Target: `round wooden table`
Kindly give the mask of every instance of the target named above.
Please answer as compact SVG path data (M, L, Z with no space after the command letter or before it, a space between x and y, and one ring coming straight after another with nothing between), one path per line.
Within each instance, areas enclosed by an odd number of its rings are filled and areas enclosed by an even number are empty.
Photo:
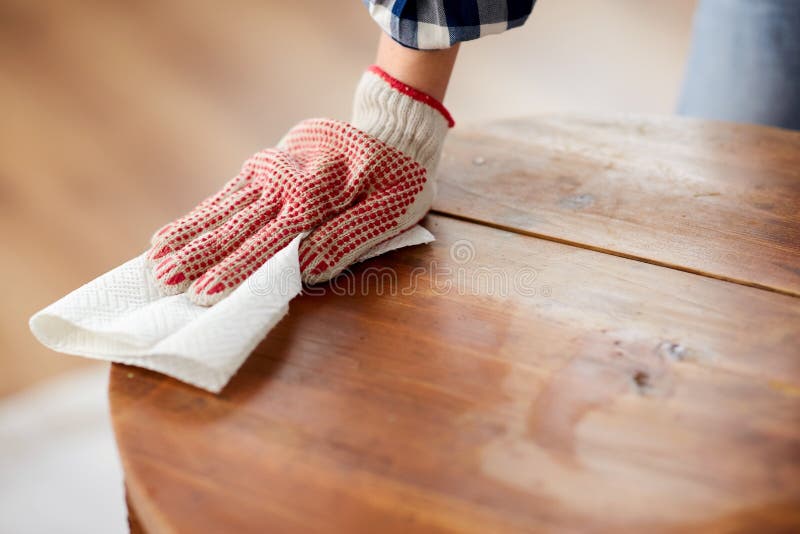
M438 238L434 243L393 252L356 267L348 286L293 300L289 315L271 332L221 394L216 396L148 371L113 365L110 390L113 418L135 528L148 532L359 532L698 531L797 531L800 527L800 134L777 129L673 118L570 115L491 123L452 132L440 168L438 203L424 223Z

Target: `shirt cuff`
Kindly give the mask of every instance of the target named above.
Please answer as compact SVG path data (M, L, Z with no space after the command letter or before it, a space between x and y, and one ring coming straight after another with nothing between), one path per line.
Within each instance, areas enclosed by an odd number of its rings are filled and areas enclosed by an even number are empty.
M446 49L460 42L477 39L489 35L501 33L509 29L521 26L525 23L533 8L535 0L479 0L467 3L444 0L419 0L415 2L403 0L362 0L375 22L394 40L405 47L421 50Z

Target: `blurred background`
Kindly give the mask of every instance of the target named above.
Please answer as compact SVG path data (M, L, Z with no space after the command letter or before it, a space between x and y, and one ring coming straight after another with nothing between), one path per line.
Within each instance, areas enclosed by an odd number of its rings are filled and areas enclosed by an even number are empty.
M242 161L258 149L274 144L294 123L314 115L347 119L352 93L361 71L372 61L379 32L360 2L234 0L225 3L181 0L128 2L0 0L0 237L2 241L0 335L0 532L125 532L121 479L107 417L104 364L52 353L35 342L26 325L30 315L75 288L143 251L153 230L186 211L236 173ZM695 0L538 0L530 20L522 28L463 45L446 101L458 124L568 110L672 114L681 84Z

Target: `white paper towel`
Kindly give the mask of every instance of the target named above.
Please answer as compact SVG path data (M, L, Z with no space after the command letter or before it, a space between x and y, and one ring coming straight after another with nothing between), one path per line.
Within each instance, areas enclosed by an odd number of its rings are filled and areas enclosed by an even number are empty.
M221 390L258 344L287 312L289 303L302 289L298 255L298 249L302 236L298 236L225 299L210 308L192 304L186 295L161 296L143 254L97 278L33 315L29 322L31 331L42 344L59 352L132 365L154 370L215 393ZM415 227L371 249L359 261L399 248L434 241L433 235L421 226Z

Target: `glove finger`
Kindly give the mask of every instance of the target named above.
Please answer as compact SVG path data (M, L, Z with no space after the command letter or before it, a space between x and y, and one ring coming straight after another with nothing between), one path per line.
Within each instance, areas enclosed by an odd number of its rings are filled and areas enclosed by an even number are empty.
M304 282L311 284L327 281L336 276L374 246L401 233L414 225L423 217L430 207L433 195L431 185L427 184L424 169L419 168L407 179L396 183L387 189L376 192L315 229L300 245L300 266Z
M264 162L269 160L276 151L272 149L267 149L259 152L245 161L239 173L225 184L218 192L204 200L187 215L160 228L151 238L151 245L154 247L165 239L165 235L174 230L179 230L182 225L191 224L187 220L203 215L207 215L208 210L223 205L228 205L232 202L231 198L234 194L237 198L243 195L242 190L251 189L265 167Z
M282 204L279 195L273 194L272 196L260 199L232 216L223 224L212 230L199 236L171 254L154 267L155 280L165 294L176 294L184 291L192 282L235 251L251 236L275 218Z
M269 223L248 239L233 253L206 272L192 284L187 291L190 300L199 305L209 306L219 302L243 282L275 254L286 246L299 234L313 228L313 224L302 218L292 217L280 217Z
M159 260L176 251L201 234L214 229L226 221L234 214L246 208L259 199L262 192L259 186L251 185L237 191L216 203L211 203L199 206L187 215L167 225L154 235L151 248L147 256L148 260L153 261Z

